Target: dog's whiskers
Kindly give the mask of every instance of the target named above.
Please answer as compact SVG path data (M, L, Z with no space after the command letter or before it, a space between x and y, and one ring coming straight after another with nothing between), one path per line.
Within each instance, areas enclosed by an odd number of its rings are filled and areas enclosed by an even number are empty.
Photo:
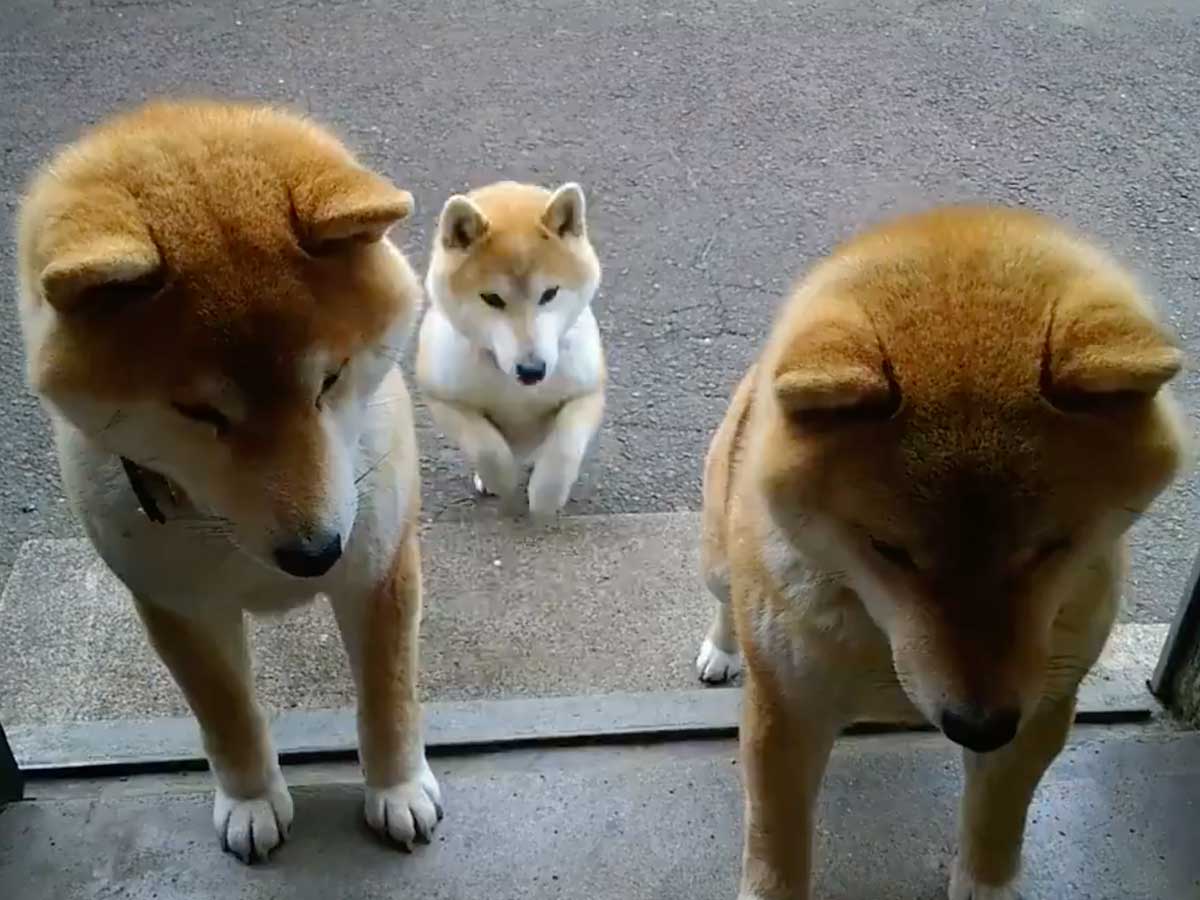
M226 524L220 523L192 522L185 521L180 523L184 529L197 533L203 533L225 535L233 534L233 529Z
M102 434L119 424L124 419L124 411L118 408L114 412L108 421L101 430Z
M355 478L354 484L357 486L377 469L385 461L390 457L393 451L389 450L382 454L364 471Z
M172 520L181 527L192 533L220 537L232 537L234 533L232 523L223 517L198 514L196 515L185 515Z
M367 403L368 408L393 404L399 402L404 399L402 394L391 394L386 396L374 399Z
M384 344L386 345L378 345L370 348L370 352L376 355L384 358L395 365L401 365L404 360L404 354L402 348Z

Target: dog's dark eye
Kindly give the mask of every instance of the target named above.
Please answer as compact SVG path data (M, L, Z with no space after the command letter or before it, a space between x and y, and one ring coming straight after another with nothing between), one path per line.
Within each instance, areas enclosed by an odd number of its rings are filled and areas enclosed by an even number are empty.
M211 426L216 429L218 435L225 435L230 430L230 421L223 413L211 406L204 404L173 403L175 410L185 417L193 421Z
M506 304L503 299L498 295L494 293L483 293L480 295L482 300L490 306L496 309L504 309Z
M319 394L323 395L333 388L337 383L348 361L343 361L337 370L325 376L322 382Z
M916 571L917 567L910 554L904 548L883 542L871 537L871 545L877 554L896 567L911 571Z
M1038 547L1034 557L1034 565L1039 564L1069 548L1070 542L1068 538L1062 537L1046 541Z
M558 293L558 287L554 286L545 290L540 297L539 304L543 305L552 301Z
M344 369L348 361L343 361L337 370L325 376L321 384L320 391L316 399L316 404L319 408L322 400L327 393L337 384Z

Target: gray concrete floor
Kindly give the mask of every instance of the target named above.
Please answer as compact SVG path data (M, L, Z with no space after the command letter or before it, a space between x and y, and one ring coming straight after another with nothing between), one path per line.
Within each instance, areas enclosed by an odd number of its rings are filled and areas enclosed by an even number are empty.
M427 603L422 630L421 689L426 700L598 695L696 689L693 659L711 616L711 602L698 576L698 515L680 513L572 517L550 532L482 522L441 522L425 530L423 567ZM0 719L6 726L187 715L182 696L151 649L125 591L83 540L29 541L0 597ZM328 709L354 706L355 693L331 611L319 602L280 619L260 621L253 627L260 697L271 711ZM1089 709L1143 708L1149 698L1143 686L1164 641L1167 625L1120 625L1083 695Z
M264 866L247 868L220 853L211 830L207 777L203 774L99 781L33 783L29 799L0 811L0 880L6 900L208 900L215 897L246 900L349 900L392 896L474 900L732 900L735 894L741 825L739 774L734 743L716 740L643 746L537 749L434 760L447 798L447 817L432 844L408 856L378 843L359 820L361 797L352 765L291 767L297 817L291 840ZM1200 734L1080 728L1040 789L1028 824L1024 900L1184 900L1200 896L1200 860L1195 851L1195 824L1200 816ZM825 900L941 900L944 896L958 786L957 754L936 735L844 739L839 745L822 795L817 896Z
M552 532L497 523L440 523L425 531L423 563L426 603L422 632L421 686L425 698L442 699L590 694L696 688L693 659L711 615L710 601L699 579L697 515L649 514L640 516L574 517ZM0 720L9 726L27 723L150 717L187 713L181 695L151 649L125 590L82 539L29 542L0 597ZM319 602L280 619L260 620L253 629L260 696L271 709L321 709L353 705L355 691L329 605Z
M85 124L154 93L211 93L291 103L334 125L373 163L414 193L419 209L405 243L422 264L439 204L453 191L503 176L549 181L578 179L589 189L593 231L606 270L598 311L611 365L610 412L600 445L571 510L579 514L691 510L698 506L701 455L734 383L759 345L777 300L798 271L835 241L884 212L952 199L985 199L1040 206L1093 232L1140 271L1193 353L1200 348L1196 199L1200 194L1200 158L1193 150L1200 125L1199 6L1189 0L1057 0L1046 2L796 0L661 2L650 0L527 0L499 5L460 0L281 2L277 0L5 0L0 35L0 205L0 271L13 272L11 218L27 173ZM11 277L0 281L0 439L6 467L0 483L0 577L27 538L77 534L61 499L43 416L24 391ZM1168 622L1192 558L1200 501L1194 476L1163 502L1138 530L1129 615L1140 622ZM428 517L472 519L477 513L455 453L420 419ZM1200 411L1200 371L1180 382L1186 407Z

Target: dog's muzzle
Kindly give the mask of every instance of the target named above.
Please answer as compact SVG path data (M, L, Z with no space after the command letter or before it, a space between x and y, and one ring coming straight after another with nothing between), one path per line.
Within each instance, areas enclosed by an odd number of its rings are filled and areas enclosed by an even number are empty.
M969 750L979 753L987 753L998 749L1011 742L1016 735L1020 720L1020 712L1014 709L1001 709L994 711L985 711L973 708L944 710L941 719L941 729L949 739Z
M542 381L545 377L547 368L544 361L536 359L526 359L516 364L515 370L518 381L524 385L534 385Z
M276 548L274 552L275 561L281 570L290 575L302 578L319 577L329 571L342 556L343 550L341 535L325 533L309 539L298 539Z

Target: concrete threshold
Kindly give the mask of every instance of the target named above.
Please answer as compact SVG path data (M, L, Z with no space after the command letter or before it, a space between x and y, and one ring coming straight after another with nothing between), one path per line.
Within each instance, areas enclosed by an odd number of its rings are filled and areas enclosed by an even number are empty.
M543 745L555 746L728 737L737 735L741 689L727 687L680 691L482 701L436 702L424 704L424 728L431 756ZM15 726L9 736L21 769L29 776L203 768L197 724L189 716L158 719ZM291 763L353 757L357 743L353 708L285 711L273 718L272 732L283 761ZM1081 691L1076 720L1082 724L1133 722L1149 719L1158 707L1145 688L1128 676L1113 678L1109 668L1110 678L1090 678ZM912 722L880 722L855 725L850 733L921 729Z

